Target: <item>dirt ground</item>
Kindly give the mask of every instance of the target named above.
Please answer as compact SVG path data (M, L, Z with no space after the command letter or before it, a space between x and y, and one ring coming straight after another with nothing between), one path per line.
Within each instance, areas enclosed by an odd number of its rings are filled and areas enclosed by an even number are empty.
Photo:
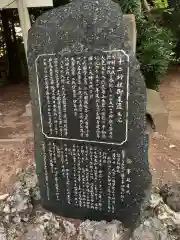
M33 161L33 152L32 129L32 125L31 118L25 117L20 117L25 110L25 106L29 101L29 90L27 85L20 84L22 85L15 85L0 89L0 163L1 167L0 170L0 194L6 193L11 187L15 179L16 172L21 168L26 166Z
M169 114L169 125L168 129L167 134L163 136L156 133L152 135L151 140L149 161L152 169L153 177L154 175L153 181L155 184L159 184L176 181L180 181L180 67L174 67L167 75L161 84L160 91L161 96L164 102L166 108Z
M15 175L19 168L22 168L26 166L34 160L32 133L33 134L31 118L21 116L25 110L25 106L29 101L29 90L27 85L20 84L22 85L15 85L0 89L0 166L1 164L0 173L0 194L6 193L11 187L15 179ZM180 181L180 104L180 68L177 67L168 73L161 85L160 92L162 98L164 102L165 106L169 113L169 126L167 134L163 136L155 132L150 138L149 161L153 176L153 182L158 185L169 181Z

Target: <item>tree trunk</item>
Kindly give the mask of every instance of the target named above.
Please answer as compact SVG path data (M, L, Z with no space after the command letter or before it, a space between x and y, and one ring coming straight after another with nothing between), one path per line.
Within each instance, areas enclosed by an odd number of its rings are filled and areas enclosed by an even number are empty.
M17 56L17 48L15 43L13 40L13 32L10 26L10 21L13 17L12 15L13 13L11 9L11 13L9 10L2 10L1 12L1 16L3 28L3 33L6 45L7 51L7 55L9 63L9 78L10 82L15 83L19 83L19 82L21 79L21 74L20 65ZM14 28L14 25L12 21L12 28Z
M147 0L142 0L142 5L145 11L145 12L150 13L151 9Z

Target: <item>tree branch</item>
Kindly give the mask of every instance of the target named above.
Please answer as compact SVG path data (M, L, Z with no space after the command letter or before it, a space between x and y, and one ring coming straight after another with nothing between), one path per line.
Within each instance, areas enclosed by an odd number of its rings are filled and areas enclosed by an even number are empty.
M150 13L151 9L147 1L148 0L142 0L142 4L144 9L147 13Z

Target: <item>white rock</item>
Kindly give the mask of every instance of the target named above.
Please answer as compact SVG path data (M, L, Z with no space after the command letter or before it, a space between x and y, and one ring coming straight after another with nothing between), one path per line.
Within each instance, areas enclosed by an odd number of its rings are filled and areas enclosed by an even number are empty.
M35 172L34 174L30 174L32 175L26 177L25 179L26 187L29 189L35 188L37 184L38 180L37 178L37 174Z
M9 223L10 221L10 215L6 215L4 218L4 222Z
M78 240L123 240L123 233L124 233L120 227L121 226L120 222L114 223L107 223L103 221L104 222L96 222L87 220L80 225L80 232L78 238Z
M102 225L97 226L95 230L94 229L93 238L91 239L104 240L108 240L110 239L115 240L119 239L119 233L118 235L117 225L113 224L105 224L107 225L102 224Z
M170 149L177 147L174 145L170 145L169 148L172 148Z
M57 222L55 218L54 217L53 224L54 228L56 229L60 229L60 225L58 221Z
M43 215L36 218L36 224L41 224L42 226L42 223L44 227L47 227L49 224L49 222L52 218L53 214L49 212L48 213L44 213Z
M44 232L44 227L42 225L38 225L34 226L35 225L29 225L27 228L27 234L26 232L24 240L43 240L45 239Z
M15 213L16 211L15 207L14 209L13 207L11 210L12 213Z
M21 222L21 219L18 215L11 220L16 224Z
M163 203L163 201L162 197L158 194L152 194L150 200L150 207L154 208L160 204L161 203Z
M6 204L3 210L4 213L10 213L10 207L7 203L7 206Z
M27 200L28 199L23 199L22 201L18 203L15 207L18 212L24 211L28 209Z
M76 233L76 229L74 225L74 224L71 223L71 222L64 220L63 219L63 223L65 230L66 234L68 234L70 236L74 236Z
M28 222L29 220L29 218L28 217L24 217L22 218L23 222Z
M148 219L137 228L135 230L133 233L132 238L132 240L165 240L169 240L168 233L168 231L166 227L159 219L150 217L152 218L150 218Z

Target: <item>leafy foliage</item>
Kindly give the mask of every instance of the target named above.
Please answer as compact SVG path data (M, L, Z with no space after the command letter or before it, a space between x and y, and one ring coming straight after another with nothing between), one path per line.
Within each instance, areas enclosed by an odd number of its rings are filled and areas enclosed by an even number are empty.
M174 53L172 50L174 46L173 37L171 31L161 26L157 26L154 22L150 22L146 20L147 19L143 18L137 19L138 36L137 49L137 57L141 64L141 70L145 78L146 84L148 88L158 90L159 85L161 80L166 73L170 62L174 59Z
M170 8L172 8L176 11L180 11L180 1L178 0L168 0L168 4Z
M141 6L139 0L128 0L129 6L124 7L124 2L127 0L118 0L119 3L124 13L130 13L135 14L136 18L137 32L137 57L139 61L141 66L141 70L145 78L146 84L148 88L154 89L158 90L159 85L161 80L166 73L170 62L172 61L174 54L172 49L174 48L174 41L171 31L164 27L160 25L152 15L150 12L147 16L142 10L143 3ZM157 0L155 4L159 4L164 1ZM136 9L138 5L139 9Z
M177 40L176 42L176 46L174 50L176 54L176 63L180 63L180 1L178 0L173 0L169 1L169 7L170 9L166 12L164 12L163 17L163 24L168 27L172 31L175 36Z
M118 3L120 6L124 14L125 13L127 14L132 13L136 15L139 15L141 12L141 0L114 0L114 2Z
M164 9L168 7L168 1L166 0L154 0L154 4L155 8L163 8Z

